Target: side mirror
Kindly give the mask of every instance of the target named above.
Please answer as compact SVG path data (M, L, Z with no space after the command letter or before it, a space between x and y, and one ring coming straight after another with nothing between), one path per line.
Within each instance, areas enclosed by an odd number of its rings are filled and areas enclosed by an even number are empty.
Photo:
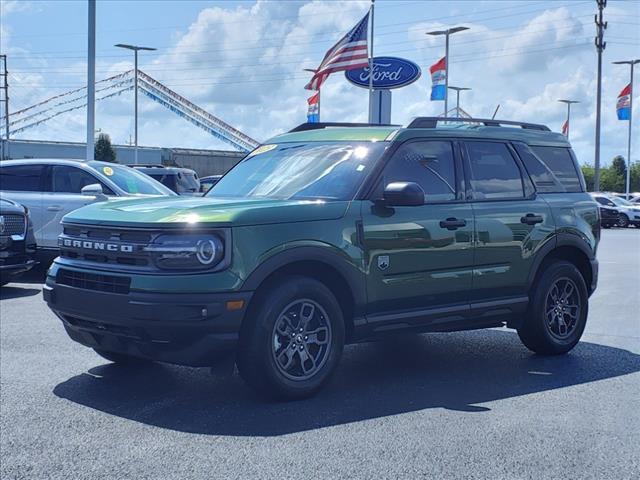
M81 190L81 195L87 196L94 197L99 200L103 200L107 198L106 197L103 192L102 186L98 183L91 184L84 186Z
M423 205L425 200L425 193L421 186L413 182L394 182L387 185L384 189L383 196L385 203L389 206L414 206Z

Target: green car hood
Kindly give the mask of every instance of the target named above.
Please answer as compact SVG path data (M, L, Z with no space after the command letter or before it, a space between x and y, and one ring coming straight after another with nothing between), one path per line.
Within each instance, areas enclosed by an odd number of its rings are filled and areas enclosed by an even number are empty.
M91 204L67 214L62 221L66 222L84 224L128 226L133 227L156 227L162 224L190 224L203 223L221 226L239 226L339 219L345 214L349 201L289 200L245 198L199 197L155 197L146 199L130 199L111 201Z

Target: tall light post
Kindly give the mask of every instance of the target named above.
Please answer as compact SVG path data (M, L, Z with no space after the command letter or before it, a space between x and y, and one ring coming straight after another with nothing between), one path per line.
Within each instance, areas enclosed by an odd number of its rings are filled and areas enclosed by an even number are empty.
M628 136L628 147L626 171L626 179L625 198L629 200L630 181L631 159L631 142L632 124L633 102L634 89L633 84L634 64L640 63L640 59L635 59L633 60L611 62L618 65L624 64L630 65L630 86L631 88L629 96L630 105L629 103Z
M448 92L449 68L449 39L450 35L461 31L468 30L469 27L460 26L456 27L452 27L445 30L439 30L427 32L426 34L434 36L445 35L445 88L444 111L444 117L447 118L448 108Z
M135 105L134 122L134 164L138 164L138 51L142 50L147 51L153 51L157 48L137 46L125 44L117 44L114 46L134 51L134 101Z
M607 27L607 23L603 18L603 11L607 4L607 0L596 0L598 7L598 13L595 17L595 21L597 34L595 38L595 44L597 51L597 75L596 108L595 148L594 191L600 191L600 149L601 127L601 108L602 74L602 54L606 47L606 43L604 40L604 32Z
M570 122L571 106L572 104L581 103L578 101L566 99L561 99L557 101L563 103L567 104L567 109L566 126L567 124L566 134L567 140L569 137Z
M460 117L460 92L463 91L468 91L472 88L464 87L449 86L446 88L456 91L456 115L459 119Z
M87 64L87 109L86 142L86 152L85 156L87 161L94 160L94 136L95 114L95 37L96 15L96 0L88 0L88 41Z

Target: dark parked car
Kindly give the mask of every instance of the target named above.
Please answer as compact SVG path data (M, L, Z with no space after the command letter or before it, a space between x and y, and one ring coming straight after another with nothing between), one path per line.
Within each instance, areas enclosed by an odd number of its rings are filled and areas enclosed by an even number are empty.
M200 182L197 173L193 170L181 167L173 167L161 165L135 165L134 168L158 181L179 195L186 195L188 196L199 195L200 191Z
M0 198L0 286L7 284L16 276L29 270L37 263L34 259L36 248L36 243L27 208L8 199Z
M606 206L600 205L599 208L600 212L601 224L602 228L610 228L615 226L619 224L620 219L620 215L619 211L613 208Z

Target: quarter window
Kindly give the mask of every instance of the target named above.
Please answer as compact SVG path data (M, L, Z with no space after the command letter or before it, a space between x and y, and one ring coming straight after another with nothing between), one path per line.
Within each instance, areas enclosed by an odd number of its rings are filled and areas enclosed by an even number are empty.
M388 184L394 182L415 182L424 189L426 203L456 200L456 182L454 157L451 143L446 141L427 141L425 142L411 142L403 144L395 153L384 171L382 183L379 188L380 192Z
M565 191L570 192L580 192L583 190L582 185L581 173L578 173L570 148L550 147L532 146L531 149L535 154L555 176L560 183L564 186Z
M468 161L470 184L473 191L474 199L497 199L524 198L523 184L520 170L506 144L491 142L467 142L466 145L469 156Z
M41 175L44 165L15 165L11 166L0 167L0 190L7 191L39 192L42 191L41 184Z

